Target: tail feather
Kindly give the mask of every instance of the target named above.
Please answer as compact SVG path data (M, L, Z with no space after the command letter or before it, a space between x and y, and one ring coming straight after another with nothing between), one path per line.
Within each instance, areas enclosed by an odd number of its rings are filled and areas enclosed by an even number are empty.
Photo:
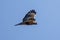
M19 23L14 26L22 25L24 23Z

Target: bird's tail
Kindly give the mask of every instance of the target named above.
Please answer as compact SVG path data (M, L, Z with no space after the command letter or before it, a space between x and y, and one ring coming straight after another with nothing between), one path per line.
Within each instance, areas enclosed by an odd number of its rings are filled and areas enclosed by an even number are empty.
M24 24L23 23L22 22L15 25L16 26Z

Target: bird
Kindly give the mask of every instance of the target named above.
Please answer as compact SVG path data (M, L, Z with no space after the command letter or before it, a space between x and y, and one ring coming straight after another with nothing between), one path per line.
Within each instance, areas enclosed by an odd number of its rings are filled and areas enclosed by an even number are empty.
M28 12L27 13L22 20L23 21L19 23L14 26L21 25L36 25L37 23L35 18L36 14L36 11L32 9L33 10L31 10Z

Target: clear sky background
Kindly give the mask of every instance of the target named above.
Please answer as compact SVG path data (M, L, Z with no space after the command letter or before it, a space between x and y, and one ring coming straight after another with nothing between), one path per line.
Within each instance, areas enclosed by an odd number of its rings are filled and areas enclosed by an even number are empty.
M60 0L0 0L0 40L60 40ZM29 10L32 10L30 9L35 9L37 13L36 18L36 22L37 20L38 25L33 25L27 26L27 25L13 26L16 24L21 22L22 20L22 19Z

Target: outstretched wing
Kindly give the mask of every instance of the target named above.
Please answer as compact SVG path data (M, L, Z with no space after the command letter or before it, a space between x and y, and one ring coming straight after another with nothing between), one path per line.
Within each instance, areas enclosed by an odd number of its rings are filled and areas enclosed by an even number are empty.
M32 20L30 19L35 20L34 17L36 14L35 10L30 10L25 16L23 19L23 23L24 22L28 20Z

